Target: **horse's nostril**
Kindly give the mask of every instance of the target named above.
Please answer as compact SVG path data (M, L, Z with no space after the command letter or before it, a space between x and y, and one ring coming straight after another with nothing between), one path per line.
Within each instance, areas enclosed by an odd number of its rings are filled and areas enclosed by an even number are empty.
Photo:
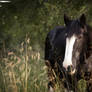
M74 69L75 68L71 65L67 67L67 71L70 72L72 72Z

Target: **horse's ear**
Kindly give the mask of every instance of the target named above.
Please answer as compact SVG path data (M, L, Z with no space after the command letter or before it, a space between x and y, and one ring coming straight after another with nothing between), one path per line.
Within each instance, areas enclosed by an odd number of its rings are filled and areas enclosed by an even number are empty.
M82 14L79 20L80 20L80 24L83 26L86 25L86 18L84 14Z
M64 15L64 21L66 25L67 26L70 22L71 21L67 15L65 13Z

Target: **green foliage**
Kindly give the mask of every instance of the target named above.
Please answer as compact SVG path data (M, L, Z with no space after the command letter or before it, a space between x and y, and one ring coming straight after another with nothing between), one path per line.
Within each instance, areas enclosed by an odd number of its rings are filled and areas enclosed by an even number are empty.
M55 1L47 0L35 0L33 1L29 0L23 1L25 0L13 0L12 3L7 4L3 4L1 8L0 8L1 10L0 15L1 19L0 24L1 31L0 32L0 42L2 43L4 40L7 45L7 39L8 41L9 39L8 44L9 42L8 47L12 48L23 41L26 33L29 33L31 39L31 44L33 47L36 43L38 44L40 42L39 46L40 45L43 49L44 45L43 46L44 42L47 32L55 27L55 26L64 25L63 17L64 13L65 13L72 17L77 17L83 13L86 13L89 19L92 14L91 13L91 5L90 7L86 0L79 0L75 2L74 0L69 0L69 3L68 0L58 0L60 1L54 0Z
M79 81L78 82L78 92L86 92L87 84L86 86L86 81L82 79Z

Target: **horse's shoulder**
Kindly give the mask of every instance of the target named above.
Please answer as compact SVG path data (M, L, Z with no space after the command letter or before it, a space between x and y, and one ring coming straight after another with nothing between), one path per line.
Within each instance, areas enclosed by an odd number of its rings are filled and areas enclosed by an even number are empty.
M48 34L50 38L53 37L55 38L65 30L65 27L63 26L56 26L55 28L51 30Z
M56 28L56 37L65 31L65 27L64 26L60 26Z
M58 26L56 27L49 32L48 35L49 38L51 43L53 43L56 38L60 36L58 35L64 35L65 27L63 26Z

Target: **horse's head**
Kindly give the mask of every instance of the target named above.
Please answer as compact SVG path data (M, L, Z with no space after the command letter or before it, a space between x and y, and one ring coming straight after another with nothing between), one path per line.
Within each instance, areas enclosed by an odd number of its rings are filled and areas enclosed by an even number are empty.
M66 35L65 33L66 37L66 46L64 59L63 64L63 66L68 73L73 74L75 73L77 69L79 64L83 62L83 58L84 58L83 56L84 50L86 46L87 34L86 36L87 32L86 23L86 18L84 14L82 14L81 17L75 20L71 20L65 15L64 14L64 19L66 26Z

